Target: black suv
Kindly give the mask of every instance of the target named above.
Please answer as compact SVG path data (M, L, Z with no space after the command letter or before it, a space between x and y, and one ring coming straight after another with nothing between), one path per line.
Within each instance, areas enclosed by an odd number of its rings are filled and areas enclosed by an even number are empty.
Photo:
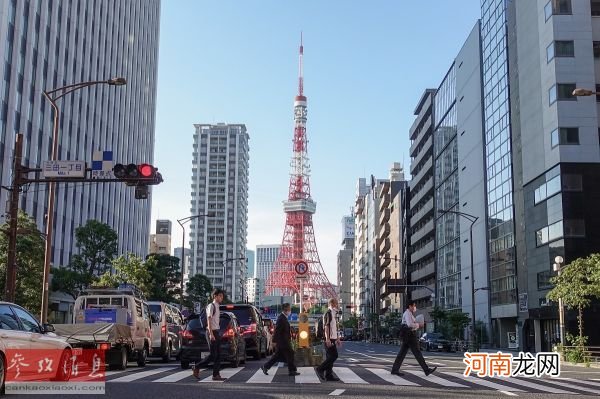
M254 357L254 359L259 359L266 356L268 349L268 344L266 328L263 324L263 320L258 310L255 306L247 304L229 304L220 306L220 310L226 312L231 312L235 315L240 326L240 331L245 341L246 347L246 353Z
M204 310L199 314L193 314L188 317L185 327L181 333L181 348L178 355L182 369L186 369L190 367L190 362L199 362L202 357L202 352L206 353L210 351L207 340L206 333L206 315ZM220 312L221 355L222 361L231 363L232 367L237 368L240 363L245 363L246 359L246 347L244 338L241 334L239 325L235 315L229 312Z

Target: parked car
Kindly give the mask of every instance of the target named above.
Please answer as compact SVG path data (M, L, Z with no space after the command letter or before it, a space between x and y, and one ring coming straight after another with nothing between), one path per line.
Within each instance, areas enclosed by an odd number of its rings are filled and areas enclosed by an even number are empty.
M266 356L268 349L268 339L266 329L259 311L255 306L248 304L229 304L220 306L221 311L231 312L235 314L245 341L247 354L253 356L255 360Z
M180 348L180 335L184 324L182 315L176 307L165 302L151 301L148 304L152 321L152 355L162 357L163 362L169 362L172 354L176 354Z
M18 352L23 357L23 363L37 365L39 360L43 360L41 356L47 357L41 350L50 350L58 356L52 358L59 366L54 368L56 372L51 379L62 381L69 381L72 370L71 364L72 348L65 340L58 337L53 333L54 327L50 324L40 325L36 319L28 311L16 304L7 302L0 302L0 393L4 393L8 366L12 368L11 362ZM18 377L20 381L26 381L39 380L40 376L36 365L32 368L22 369ZM28 351L33 348L37 351Z
M200 314L193 314L188 317L185 327L181 333L181 348L178 354L182 370L189 368L191 362L198 362L202 360L202 352L207 354L211 351L208 345L206 330L207 321L204 309ZM235 314L228 312L221 312L220 317L221 349L221 360L230 363L235 368L246 362L246 349L245 340L240 331L240 327Z
M424 333L420 339L420 346L421 350L432 351L451 351L451 343L446 339L439 333Z
M263 320L263 324L267 333L267 339L268 343L267 346L268 350L267 351L269 355L273 353L273 345L272 341L275 327L273 320L266 318L264 319Z

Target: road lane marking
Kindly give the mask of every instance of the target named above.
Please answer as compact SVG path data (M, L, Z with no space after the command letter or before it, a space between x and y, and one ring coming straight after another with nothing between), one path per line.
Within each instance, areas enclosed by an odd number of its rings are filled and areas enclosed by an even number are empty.
M517 392L524 392L521 389L503 385L493 382L483 378L480 378L474 375L468 376L464 376L464 374L451 372L445 372L441 374L449 375L458 378L462 379L470 383L476 384L498 390L498 391Z
M515 378L506 379L506 382L513 384L522 386L535 389L544 392L550 393L571 394L576 394L576 393L555 388L527 381L520 379Z
M295 377L295 383L298 384L306 383L309 384L317 384L322 383L316 373L315 369L312 367L299 367L297 371L301 374Z
M140 372L135 373L125 376L110 380L110 382L129 382L141 379L145 377L164 372L174 370L175 368L162 367L157 369Z
M578 383L586 384L592 386L600 387L600 383L592 381L586 380L579 380L571 378L557 377L551 378L553 380L563 380Z
M452 387L469 388L466 385L447 380L440 377L434 374L430 374L429 376L425 376L422 371L412 370L402 370L405 372L434 383L447 387Z
M544 380L552 384L556 384L563 388L567 388L572 389L583 391L591 393L598 395L600 395L600 390L589 387L578 385L573 384L550 379L548 379Z
M347 349L346 350L346 351L358 354L359 355L372 358L374 359L381 360L392 363L394 361L386 359L379 357L373 356L366 354L354 351Z
M338 396L342 394L345 390L346 389L337 389L335 390L328 395L330 396Z
M153 382L161 383L172 382L177 382L184 379L188 377L192 377L194 375L189 371L191 370L184 370L164 377L154 381ZM206 369L200 369L200 371L204 371Z
M224 369L220 371L221 377L227 379L232 377L243 369L245 368L243 367L239 367L234 369L230 368ZM224 382L222 381L214 381L212 380L212 376L210 376L198 382L203 383L211 383Z
M259 368L255 373L247 382L248 383L254 384L261 383L270 383L272 382L274 377L277 372L277 368L276 368L269 373L269 375L265 375L261 369Z
M361 378L349 368L345 367L333 367L333 371L342 382L350 384L369 384Z
M419 384L409 381L399 376L393 375L389 371L385 369L368 368L366 369L380 378L395 385L410 386L419 386Z
M518 396L518 395L510 391L499 390L501 391L498 391L506 395L511 396Z
M284 366L284 362L279 362L277 366L277 368L283 368Z

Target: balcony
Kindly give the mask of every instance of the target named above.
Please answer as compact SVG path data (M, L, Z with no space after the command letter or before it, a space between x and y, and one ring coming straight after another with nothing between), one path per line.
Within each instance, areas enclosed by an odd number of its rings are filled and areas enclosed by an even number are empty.
M389 223L387 223L380 226L379 237L377 237L381 240L386 239L390 234L391 228ZM387 251L381 251L381 253L385 252Z
M410 276L412 284L413 283L415 283L427 277L435 274L435 263L433 259L430 262L421 268L412 272Z
M433 292L426 288L420 288L413 290L410 297L414 300L426 299L425 298L431 297L432 293ZM432 290L435 291L435 284L432 284L427 286L428 287Z
M427 131L431 129L431 118L428 118L425 122L421 130L421 132L416 138L413 142L410 148L409 153L411 157L414 157L418 148L424 141L424 139L427 135L426 136Z
M432 240L427 244L414 252L411 255L411 263L415 263L427 255L434 252L435 248L435 240Z
M380 241L379 247L379 251L380 253L384 253L388 252L391 247L391 243L389 238L385 238L381 240ZM385 225L388 227L388 236L389 234L389 225Z
M412 198L411 197L410 206L413 209L416 205L418 203L427 195L433 190L433 176L431 176L425 184L419 189L417 194Z
M410 170L411 174L413 174L418 165L422 162L423 158L429 156L433 156L433 150L432 152L433 142L433 138L431 134L424 143L423 148L419 152L419 153L412 157Z
M424 117L428 114L427 111L431 107L432 103L432 97L430 94L420 108L421 112L419 113L411 126L409 131L411 136L410 138L411 140L415 138L415 133L420 129L417 129L423 120ZM431 113L429 113L429 119L431 119Z
M434 233L434 220L433 218L423 226L416 232L412 234L411 239L411 244L414 245L416 244L422 239L433 233Z
M384 209L381 213L379 223L381 225L387 224L389 222L391 213L389 207L388 209Z
M434 200L433 195L423 206L419 211L415 213L411 216L410 221L411 226L415 226L426 216L433 213Z
M380 259L380 268L385 269L383 268L387 268L390 264L391 262L391 258L389 257L389 253L382 253L382 257Z
M433 175L434 171L433 166L433 157L430 157L423 165L422 169L415 175L411 178L417 183L420 182L425 179L428 175Z

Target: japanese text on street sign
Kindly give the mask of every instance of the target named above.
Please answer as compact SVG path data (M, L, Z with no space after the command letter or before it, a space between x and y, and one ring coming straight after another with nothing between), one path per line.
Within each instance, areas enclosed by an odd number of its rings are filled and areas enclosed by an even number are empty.
M539 377L546 375L553 377L560 377L560 355L555 352L542 352L534 354L521 352L514 358L512 354L499 352L495 353L472 353L466 352L463 361L467 366L464 372L464 376L470 376L473 372L479 377L516 377L520 376L529 377Z
M58 160L56 161L44 161L43 168L43 178L85 178L86 174L86 166L85 161Z

